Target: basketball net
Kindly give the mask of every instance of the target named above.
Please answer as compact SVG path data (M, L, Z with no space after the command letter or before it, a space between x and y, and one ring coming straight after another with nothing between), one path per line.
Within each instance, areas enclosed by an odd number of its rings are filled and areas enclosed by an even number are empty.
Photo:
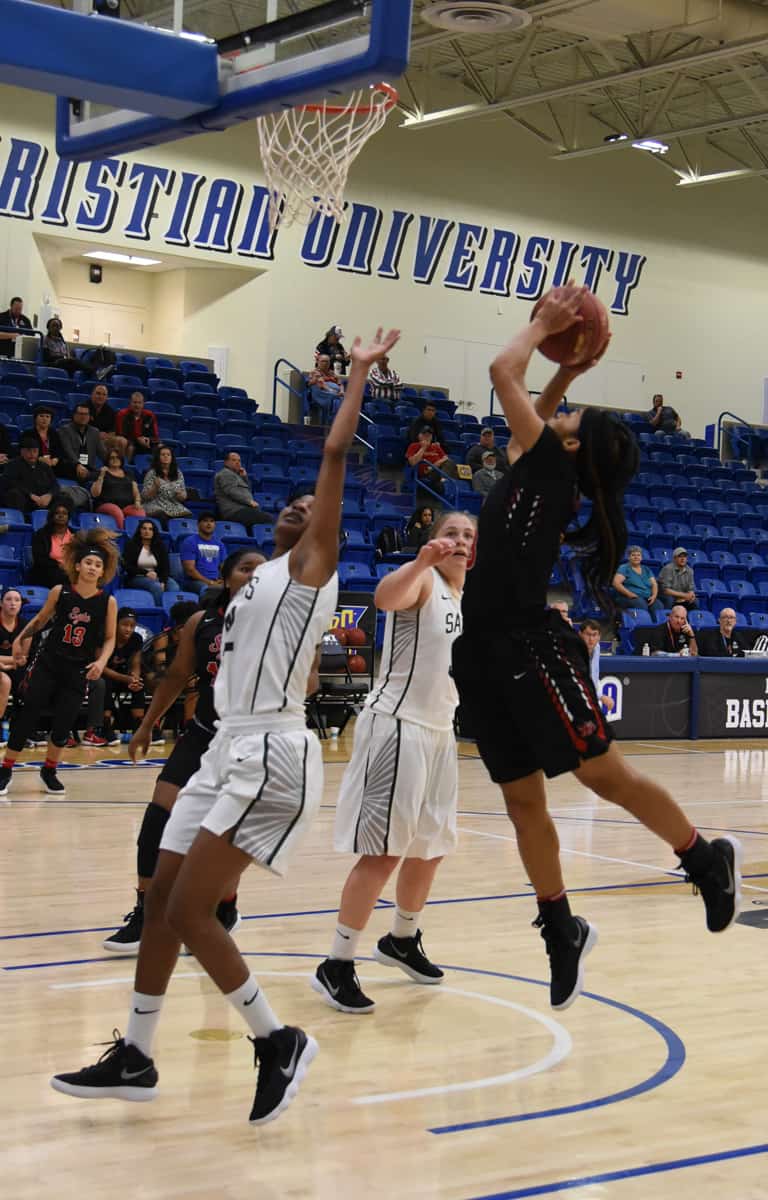
M257 118L261 156L270 192L269 216L270 230L278 224L289 226L295 222L306 224L317 214L342 220L344 192L350 166L368 140L381 129L388 113L397 101L397 91L381 82L369 89L355 91L346 105L312 104L265 114Z

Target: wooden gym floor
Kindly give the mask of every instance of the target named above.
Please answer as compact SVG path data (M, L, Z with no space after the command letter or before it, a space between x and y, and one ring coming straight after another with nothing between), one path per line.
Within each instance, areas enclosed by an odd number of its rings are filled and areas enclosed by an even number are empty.
M564 778L549 788L574 908L598 924L601 941L587 963L587 991L567 1013L553 1013L547 1004L544 945L530 924L536 910L497 796L471 746L461 746L460 849L440 870L425 922L425 948L447 971L442 987L419 987L365 958L358 970L378 1009L362 1018L335 1013L309 988L309 976L329 948L340 887L352 860L330 852L334 799L350 743L343 738L335 750L326 742L326 801L306 846L284 882L253 869L246 875L240 898L245 920L237 936L279 1015L312 1031L322 1048L294 1105L275 1123L257 1131L247 1124L253 1089L251 1050L234 1015L191 957L180 960L157 1041L161 1094L152 1105L76 1101L49 1090L48 1075L95 1061L115 1027L123 1028L133 963L104 953L100 940L132 905L135 836L156 770L118 765L124 750L79 752L80 763L116 765L66 772L67 799L41 795L35 771L16 773L9 802L1 807L0 1031L3 1068L0 1134L1 1192L11 1200L30 1200L51 1193L61 1200L119 1195L200 1200L406 1198L477 1200L568 1194L583 1200L767 1198L768 1140L765 1130L766 954L768 931L768 742L624 744L625 754L669 786L705 832L735 831L745 847L744 922L717 939L705 933L702 904L675 872L674 855L626 815ZM362 939L365 956L388 926L391 886Z

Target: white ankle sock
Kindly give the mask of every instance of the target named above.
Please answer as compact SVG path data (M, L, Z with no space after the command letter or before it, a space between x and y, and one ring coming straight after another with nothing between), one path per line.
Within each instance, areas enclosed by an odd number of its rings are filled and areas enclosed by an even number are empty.
M338 921L330 953L330 958L354 961L361 932L345 925Z
M130 1011L125 1039L126 1043L135 1045L148 1057L152 1058L152 1048L157 1026L159 1022L162 1008L165 997L145 994L134 991L132 994Z
M395 910L391 930L392 937L400 938L415 937L420 927L420 922L421 912L409 912L402 909L398 906Z
M255 1037L266 1037L274 1030L284 1027L282 1022L277 1019L256 979L250 974L244 984L233 992L226 994L226 998L233 1006L247 1024Z

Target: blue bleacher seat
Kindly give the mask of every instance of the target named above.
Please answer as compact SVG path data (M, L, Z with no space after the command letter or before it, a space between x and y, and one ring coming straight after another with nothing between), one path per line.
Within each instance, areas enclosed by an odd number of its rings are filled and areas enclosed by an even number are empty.
M114 517L106 513L92 513L84 512L80 514L80 529L86 529L102 527L119 533L117 523Z
M25 584L20 584L18 589L23 598L25 605L29 605L40 608L44 605L49 593L49 589L44 587L36 586Z
M115 598L119 607L130 607L138 609L155 608L151 593L143 590L132 588L118 588L115 593Z
M714 616L710 611L699 609L690 612L688 616L689 622L694 631L704 628L712 628L717 626L717 622Z
M749 611L747 614L749 625L754 629L764 632L768 631L768 612L763 612Z

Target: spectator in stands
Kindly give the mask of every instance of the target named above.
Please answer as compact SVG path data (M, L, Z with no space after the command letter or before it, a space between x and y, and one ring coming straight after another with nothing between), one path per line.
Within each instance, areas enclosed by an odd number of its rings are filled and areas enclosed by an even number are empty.
M573 622L570 616L569 606L567 602L563 600L561 601L553 601L548 607L552 610L558 611L564 620L569 626L573 627Z
M28 577L28 582L35 585L51 588L58 584L70 585L70 580L62 565L62 555L64 547L71 541L74 535L70 525L71 514L73 506L69 497L62 493L50 501L46 523L34 533L31 544L32 564Z
M115 450L108 452L106 465L100 469L98 476L91 488L91 494L96 504L96 511L110 515L114 518L120 531L124 529L124 519L125 515L145 516L138 487L134 479L126 473L122 456Z
M126 544L123 556L123 565L127 578L125 586L149 592L152 596L156 605L161 605L164 591L173 592L179 591L179 584L170 576L170 563L169 556L159 531L152 520L141 520L133 535Z
M642 653L642 645L648 643L652 654L664 653L681 655L686 648L691 657L698 655L698 648L695 634L688 621L687 609L681 605L674 605L665 623L660 625L643 629L638 633L637 640L636 653Z
M328 420L332 413L335 403L343 393L344 384L333 370L330 358L326 355L319 355L316 366L308 375L307 384L309 391L309 406L310 420L322 423Z
M425 427L418 433L418 439L410 444L407 448L405 456L410 467L416 468L419 481L425 484L442 495L444 488L443 480L436 468L444 469L445 465L450 461L443 447L438 443L434 442L432 432L429 428Z
M46 327L46 334L41 345L44 365L65 370L72 377L76 372L84 370L84 364L76 357L70 354L69 347L62 335L62 323L58 317L53 317L48 320Z
M343 336L343 332L340 326L332 326L326 333L323 338L318 344L315 351L315 366L319 366L320 357L327 356L332 370L341 375L345 375L347 366L350 360L350 356L344 348L340 340Z
M660 569L658 583L662 601L666 604L673 602L682 605L689 611L697 609L697 602L693 569L688 565L687 550L681 546L674 549L672 562L667 563Z
M492 452L495 460L495 469L503 473L509 468L506 453L495 445L495 430L490 427L483 427L480 433L479 442L470 447L466 455L466 462L471 468L474 473L481 469L484 455L488 452Z
M273 524L273 518L262 511L253 497L248 481L247 475L237 451L229 451L224 459L223 467L214 477L214 491L219 513L222 519L240 523L250 527L255 524Z
M486 497L497 481L503 477L503 472L496 467L496 455L494 449L484 452L481 461L481 467L474 474L472 478L472 486L475 491Z
M13 643L23 626L20 615L23 602L21 594L15 587L8 587L3 593L0 602L0 721L5 715L11 694L16 691L25 673L25 669L15 667L12 650ZM0 746L5 746L6 742L0 736Z
M412 421L407 434L407 439L409 444L416 441L421 430L427 427L431 430L434 442L438 444L444 443L445 439L441 423L437 417L436 405L431 401L425 401L423 405L421 415Z
M407 522L405 532L405 541L407 549L417 551L431 539L434 522L434 511L431 505L425 504L417 508Z
M13 450L10 433L6 426L0 423L0 474L9 461L13 453Z
M703 657L744 657L747 649L751 648L752 637L742 632L736 633L735 628L737 621L735 610L727 607L721 610L719 616L719 626L715 629L700 629L697 634L698 654Z
M59 468L59 474L76 480L80 484L86 487L93 483L97 476L105 455L100 434L91 425L91 410L88 401L84 398L74 406L71 420L61 425L57 431L61 452L61 464Z
M19 334L13 330L25 331L32 331L32 324L28 317L23 313L23 299L17 296L11 298L9 308L0 314L0 357L13 358L15 353L15 342Z
M607 694L601 694L600 673L600 648L601 628L599 622L590 618L580 621L579 634L586 647L589 658L590 668L590 675L597 695L601 703L608 712L612 711L615 706L613 698Z
M627 560L620 565L613 579L617 607L621 609L646 609L657 619L664 615L664 606L658 599L658 583L650 568L642 564L642 549L637 546L630 546L627 551Z
M654 394L652 401L652 408L647 415L647 419L654 432L664 434L673 434L681 431L681 420L677 412L670 406L664 405L664 399L662 394Z
M373 392L373 398L378 401L387 401L394 407L401 399L402 384L399 375L389 365L389 359L387 355L383 355L381 359L374 363L369 371L368 380Z
M216 519L213 513L207 512L198 516L198 533L187 536L181 543L179 550L184 576L184 589L200 594L209 587L223 585L221 569L226 557L226 549L222 542L215 536Z
M52 427L54 410L44 402L35 406L32 411L33 424L31 432L36 439L39 450L39 461L45 463L55 471L63 454L58 434Z
M145 407L143 392L136 391L131 394L128 406L117 413L116 422L116 432L127 441L126 460L131 462L136 453L150 453L159 441L159 435L156 415Z
M109 450L116 449L124 458L127 450L127 440L117 434L117 415L114 409L109 405L107 386L98 383L93 389L90 400L91 424L99 433L104 450L103 458Z
M4 506L18 509L28 514L37 509L46 509L55 495L60 491L59 485L52 469L46 464L39 461L39 447L35 435L31 432L23 433L20 439L20 456L8 463L0 479L0 492Z
M157 517L166 527L168 519L190 517L192 512L185 506L187 492L183 474L178 466L174 452L171 447L161 445L155 448L151 466L144 478L141 495L147 515Z

